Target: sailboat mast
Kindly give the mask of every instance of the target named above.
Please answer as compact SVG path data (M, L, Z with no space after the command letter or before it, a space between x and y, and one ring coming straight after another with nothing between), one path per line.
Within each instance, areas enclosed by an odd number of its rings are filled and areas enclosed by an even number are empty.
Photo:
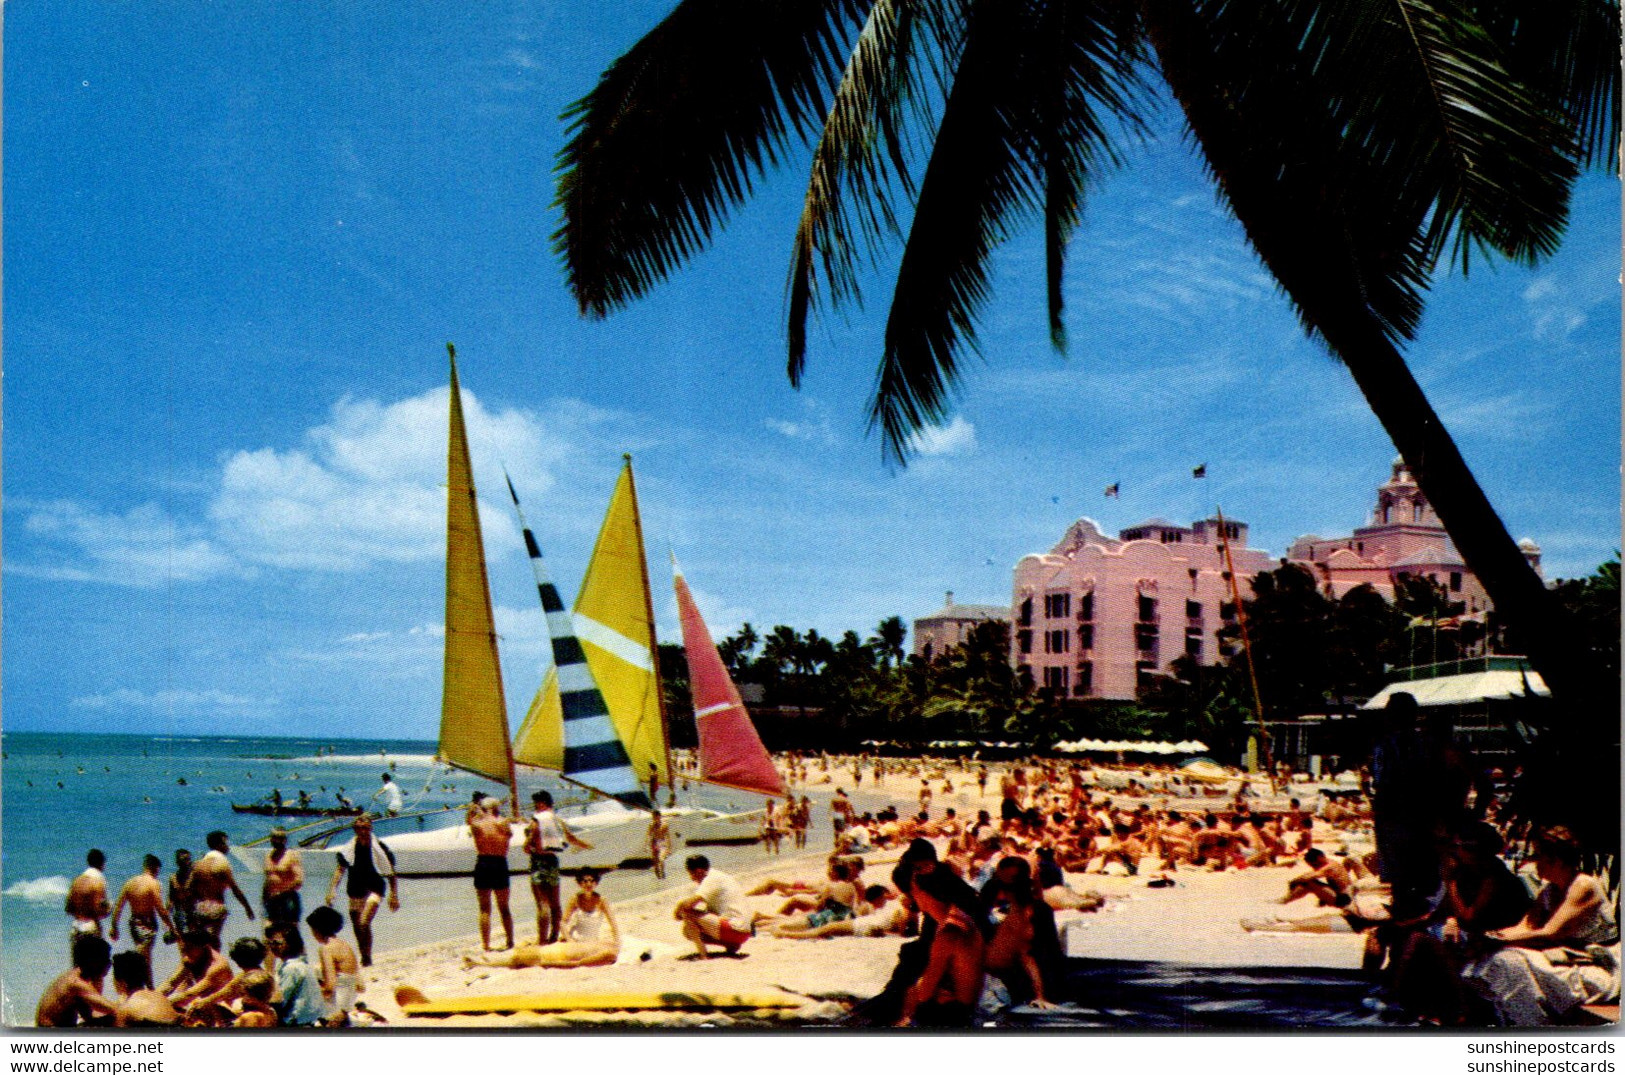
M652 603L652 590L648 574L644 540L641 523L641 510L634 508L633 519L638 554L637 560L642 579L645 609L649 631L654 690L658 709L664 755L665 778L668 788L672 787L674 778L671 758L669 717L666 710L660 664L660 654ZM637 503L631 453L622 453L634 507ZM659 805L651 799L652 808ZM643 774L634 774L641 778Z
M1247 627L1246 617L1232 560L1226 522L1221 509L1216 507L1216 517L1219 524L1219 537L1239 630L1247 662L1259 735L1259 742L1272 791L1277 790L1276 777L1267 730L1265 725L1260 688Z

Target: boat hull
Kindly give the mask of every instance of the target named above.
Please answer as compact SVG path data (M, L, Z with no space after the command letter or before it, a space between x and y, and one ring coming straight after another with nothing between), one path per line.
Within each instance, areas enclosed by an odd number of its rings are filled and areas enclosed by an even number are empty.
M562 870L636 868L649 868L653 865L647 840L649 815L611 802L590 806L584 813L563 816L571 831L593 846L589 850L569 846L559 857ZM476 856L471 829L459 816L450 824L439 827L390 832L390 818L375 821L378 837L393 855L398 877L456 877L472 875ZM307 877L330 877L339 854L351 861L354 841L348 829L338 830L327 845L299 848ZM709 811L678 808L662 812L673 834L672 845L683 838L686 826L717 816ZM509 873L529 872L529 856L524 850L523 826L517 825L508 852ZM252 872L260 872L260 855L246 848L237 860Z

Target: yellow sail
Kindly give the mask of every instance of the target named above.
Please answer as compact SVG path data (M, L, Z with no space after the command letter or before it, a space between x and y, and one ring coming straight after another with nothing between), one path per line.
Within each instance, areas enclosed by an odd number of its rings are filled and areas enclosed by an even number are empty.
M629 457L618 481L573 611L574 625L592 673L635 773L646 780L652 764L668 788L671 784L648 580L634 486ZM553 768L561 767L563 755L562 711L557 685L550 675L535 698L514 750L516 761Z
M513 751L515 760L522 763L554 770L562 770L564 761L563 716L556 671L550 667L545 675L543 684L533 700L526 717L516 735Z
M508 726L480 525L453 349L448 345L451 359L445 627L442 714L438 756L444 762L512 786L513 768L508 739Z

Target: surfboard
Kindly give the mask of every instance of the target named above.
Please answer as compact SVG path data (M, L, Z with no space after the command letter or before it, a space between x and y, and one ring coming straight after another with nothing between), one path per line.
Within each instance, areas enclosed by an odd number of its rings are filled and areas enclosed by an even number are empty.
M402 999L401 1008L407 1016L470 1014L527 1011L536 1012L650 1010L708 1010L800 1007L806 999L784 991L769 991L742 993L668 991L589 992L471 995L438 999Z

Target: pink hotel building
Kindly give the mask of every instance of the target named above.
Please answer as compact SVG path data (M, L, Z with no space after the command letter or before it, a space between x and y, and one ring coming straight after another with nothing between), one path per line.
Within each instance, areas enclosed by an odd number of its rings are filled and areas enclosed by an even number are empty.
M1202 663L1215 663L1220 654L1217 632L1235 616L1216 517L1184 527L1158 518L1122 530L1116 539L1104 535L1094 521L1080 518L1048 553L1024 556L1015 567L1012 609L1012 660L1031 669L1035 683L1061 697L1132 700L1144 673L1166 672L1173 659L1186 653ZM1406 574L1429 576L1465 607L1465 617L1481 619L1490 606L1484 591L1466 567L1405 465L1396 459L1390 480L1380 487L1370 524L1343 538L1299 537L1286 557L1317 573L1323 592L1335 598L1366 582L1391 601L1398 578ZM1278 564L1267 552L1246 547L1247 526L1238 520L1223 521L1243 599L1251 599L1249 578ZM1527 539L1520 546L1538 571L1540 549Z

